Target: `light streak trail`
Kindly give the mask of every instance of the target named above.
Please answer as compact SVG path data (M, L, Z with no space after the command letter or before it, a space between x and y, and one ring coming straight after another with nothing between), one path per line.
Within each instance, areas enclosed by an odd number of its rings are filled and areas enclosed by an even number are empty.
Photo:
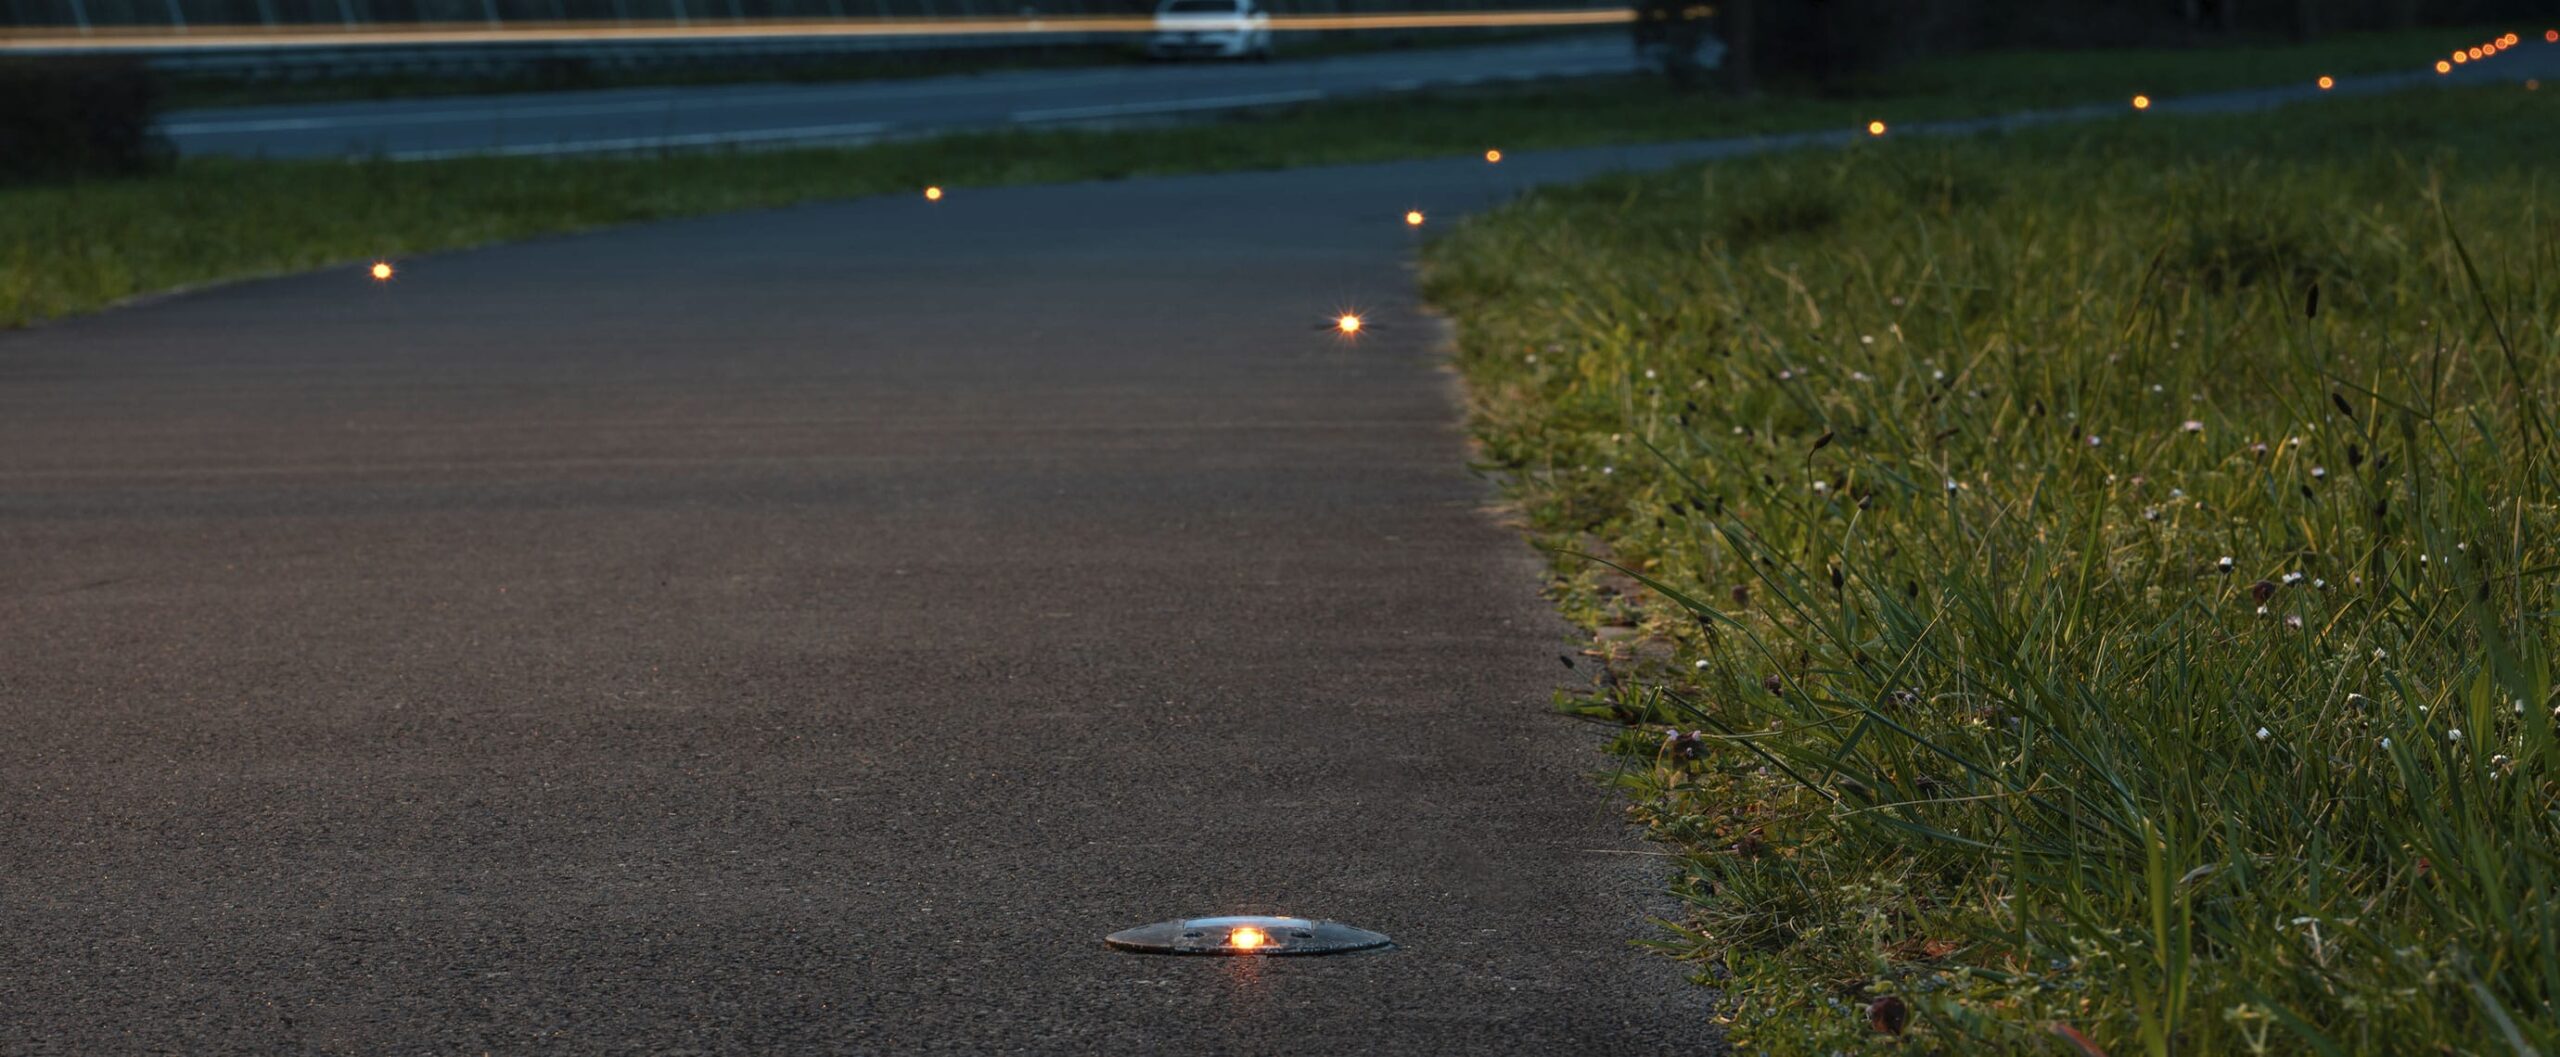
M1158 28L1152 16L1067 16L1048 17L884 18L813 20L757 20L723 23L636 22L610 25L571 23L425 23L355 27L326 24L293 26L191 25L184 27L96 27L86 33L72 28L12 29L0 35L0 53L148 51L396 45L453 45L594 42L626 43L983 35L1006 36L1101 33L1152 33ZM1633 20L1632 10L1620 8L1475 12L1431 12L1272 16L1271 29L1276 32L1343 30L1534 27L1623 24Z

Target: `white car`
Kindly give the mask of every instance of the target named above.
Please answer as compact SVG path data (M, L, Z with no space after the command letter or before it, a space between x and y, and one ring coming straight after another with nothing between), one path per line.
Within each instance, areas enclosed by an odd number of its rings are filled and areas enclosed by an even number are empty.
M1269 13L1255 0L1164 0L1154 16L1155 31L1145 47L1150 58L1164 59L1189 57L1269 59L1272 47Z

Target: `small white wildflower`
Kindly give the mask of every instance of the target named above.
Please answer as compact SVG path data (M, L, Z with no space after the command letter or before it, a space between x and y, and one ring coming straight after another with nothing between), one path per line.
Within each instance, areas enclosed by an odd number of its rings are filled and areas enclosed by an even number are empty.
M2300 582L2303 578L2303 574L2297 571L2284 573L2280 579L2283 584L2288 585L2292 585Z
M2256 730L2256 738L2261 741L2268 741L2271 737L2271 731L2267 728L2262 726Z
M1644 377L1649 380L1656 379L1657 375L1655 369L1647 368L1644 372Z
M2103 443L2102 437L2092 434L2085 439L2089 447L2100 447Z
M2314 579L2311 584L2315 590L2325 590L2327 586L2325 579Z
M2263 605L2259 605L2256 609L2256 615L2263 617L2269 615L2269 610L2267 606Z
M1951 493L1957 491L1960 487L1958 482L1952 478L1947 478L1944 483L1945 490Z
M2154 508L2146 508L2143 513L2143 517L2149 521L2157 521L2160 515L2158 510L2155 506Z
M1614 466L1605 465L1600 469L1600 473L1604 475L1613 475L1614 471Z
M1825 482L1819 481L1815 481L1812 485L1812 489L1815 493L1820 494L1827 493L1829 489L1829 485Z
M2456 547L2456 551L2467 551L2467 543L2461 542L2457 542Z
M1704 659L1700 659L1695 662L1694 667L1698 670L1702 671L1708 669L1708 661Z
M1779 380L1784 381L1790 380L1794 377L1794 373L1791 368L1780 370L1777 376Z
M2199 420L2190 419L2183 422L2181 428L2182 432L2191 433L2200 433L2205 425Z
M2464 733L2458 728L2450 728L2447 733L2447 739L2451 742L2458 743L2464 740Z
M2289 437L2286 443L2288 447L2298 447L2303 441L2298 437Z
M2386 736L2379 739L2379 746L2386 750L2392 748L2392 739Z
M2315 479L2325 479L2326 475L2325 467L2315 466L2311 470L2311 476Z
M1931 378L1935 381L1944 381L1947 376L1943 370L1933 369Z
M2234 565L2234 557L2226 555L2220 557L2217 562L2217 566L2220 571L2226 573L2230 572Z
M2289 615L2284 618L2284 623L2288 629L2298 631L2302 629L2304 625L2302 618L2297 614L2295 615Z
M1875 339L1870 335L1861 335L1860 340L1863 345L1872 345Z
M1533 353L1525 354L1525 359L1527 363L1533 364L1538 361L1537 355Z
M2173 499L2183 498L2185 495L2182 488L2175 488L2173 487L2170 492L2170 497Z
M2387 658L2388 654L2386 649L2378 646L2372 652L2372 659L2377 662L2381 662Z
M1872 380L1870 376L1861 371L1852 370L1850 377L1855 381L1862 382L1867 382Z
M2159 394L2165 392L2165 386L2155 383L2150 386L2150 391L2154 394Z

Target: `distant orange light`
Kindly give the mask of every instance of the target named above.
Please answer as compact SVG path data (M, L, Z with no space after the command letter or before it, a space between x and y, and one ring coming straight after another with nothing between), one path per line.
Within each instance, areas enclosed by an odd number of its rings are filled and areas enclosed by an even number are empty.
M2449 73L2452 67L2449 62L2442 60L2438 60L2435 64L2435 69L2440 75Z
M1487 163L1499 163L1503 158L1502 152L1498 149L1490 149L1485 152L1484 157Z
M1883 136L1887 130L1887 124L1879 119L1868 123L1867 130L1871 136Z
M928 186L924 191L924 197L929 201L939 202L945 194L939 186Z
M2335 83L2332 77L2324 75L2318 78L2317 83L2318 88L2325 91L2333 88Z
M2451 61L2458 66L2469 61L2469 57L2466 53L2457 51L2453 55Z
M378 281L388 281L394 274L394 268L386 262L378 261L372 264L369 271L372 278Z
M2480 48L2474 47L2467 50L2468 57L2475 60L2482 58L2483 54Z
M2132 105L2135 110L2147 110L2151 105L2151 99L2146 95L2135 95L2132 99Z
M1425 214L1418 210L1409 210L1405 215L1405 223L1411 227L1419 227L1425 222Z
M2560 29L2547 29L2543 37L2547 43L2560 43Z
M1336 328L1342 335L1355 335L1361 330L1364 324L1360 316L1353 313L1344 313L1336 320Z
M1262 947L1268 940L1267 934L1257 928L1250 926L1235 928L1229 935L1229 946L1242 950L1250 950Z
M2529 79L2525 82L2525 86L2528 91L2536 91L2539 87L2539 83L2538 79Z

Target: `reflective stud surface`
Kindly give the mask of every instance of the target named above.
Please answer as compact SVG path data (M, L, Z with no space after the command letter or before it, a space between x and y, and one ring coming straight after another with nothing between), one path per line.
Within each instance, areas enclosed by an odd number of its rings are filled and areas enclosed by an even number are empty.
M1383 949L1393 942L1383 934L1336 922L1273 916L1225 916L1165 921L1113 933L1104 940L1113 949L1134 953L1221 956L1308 956Z

